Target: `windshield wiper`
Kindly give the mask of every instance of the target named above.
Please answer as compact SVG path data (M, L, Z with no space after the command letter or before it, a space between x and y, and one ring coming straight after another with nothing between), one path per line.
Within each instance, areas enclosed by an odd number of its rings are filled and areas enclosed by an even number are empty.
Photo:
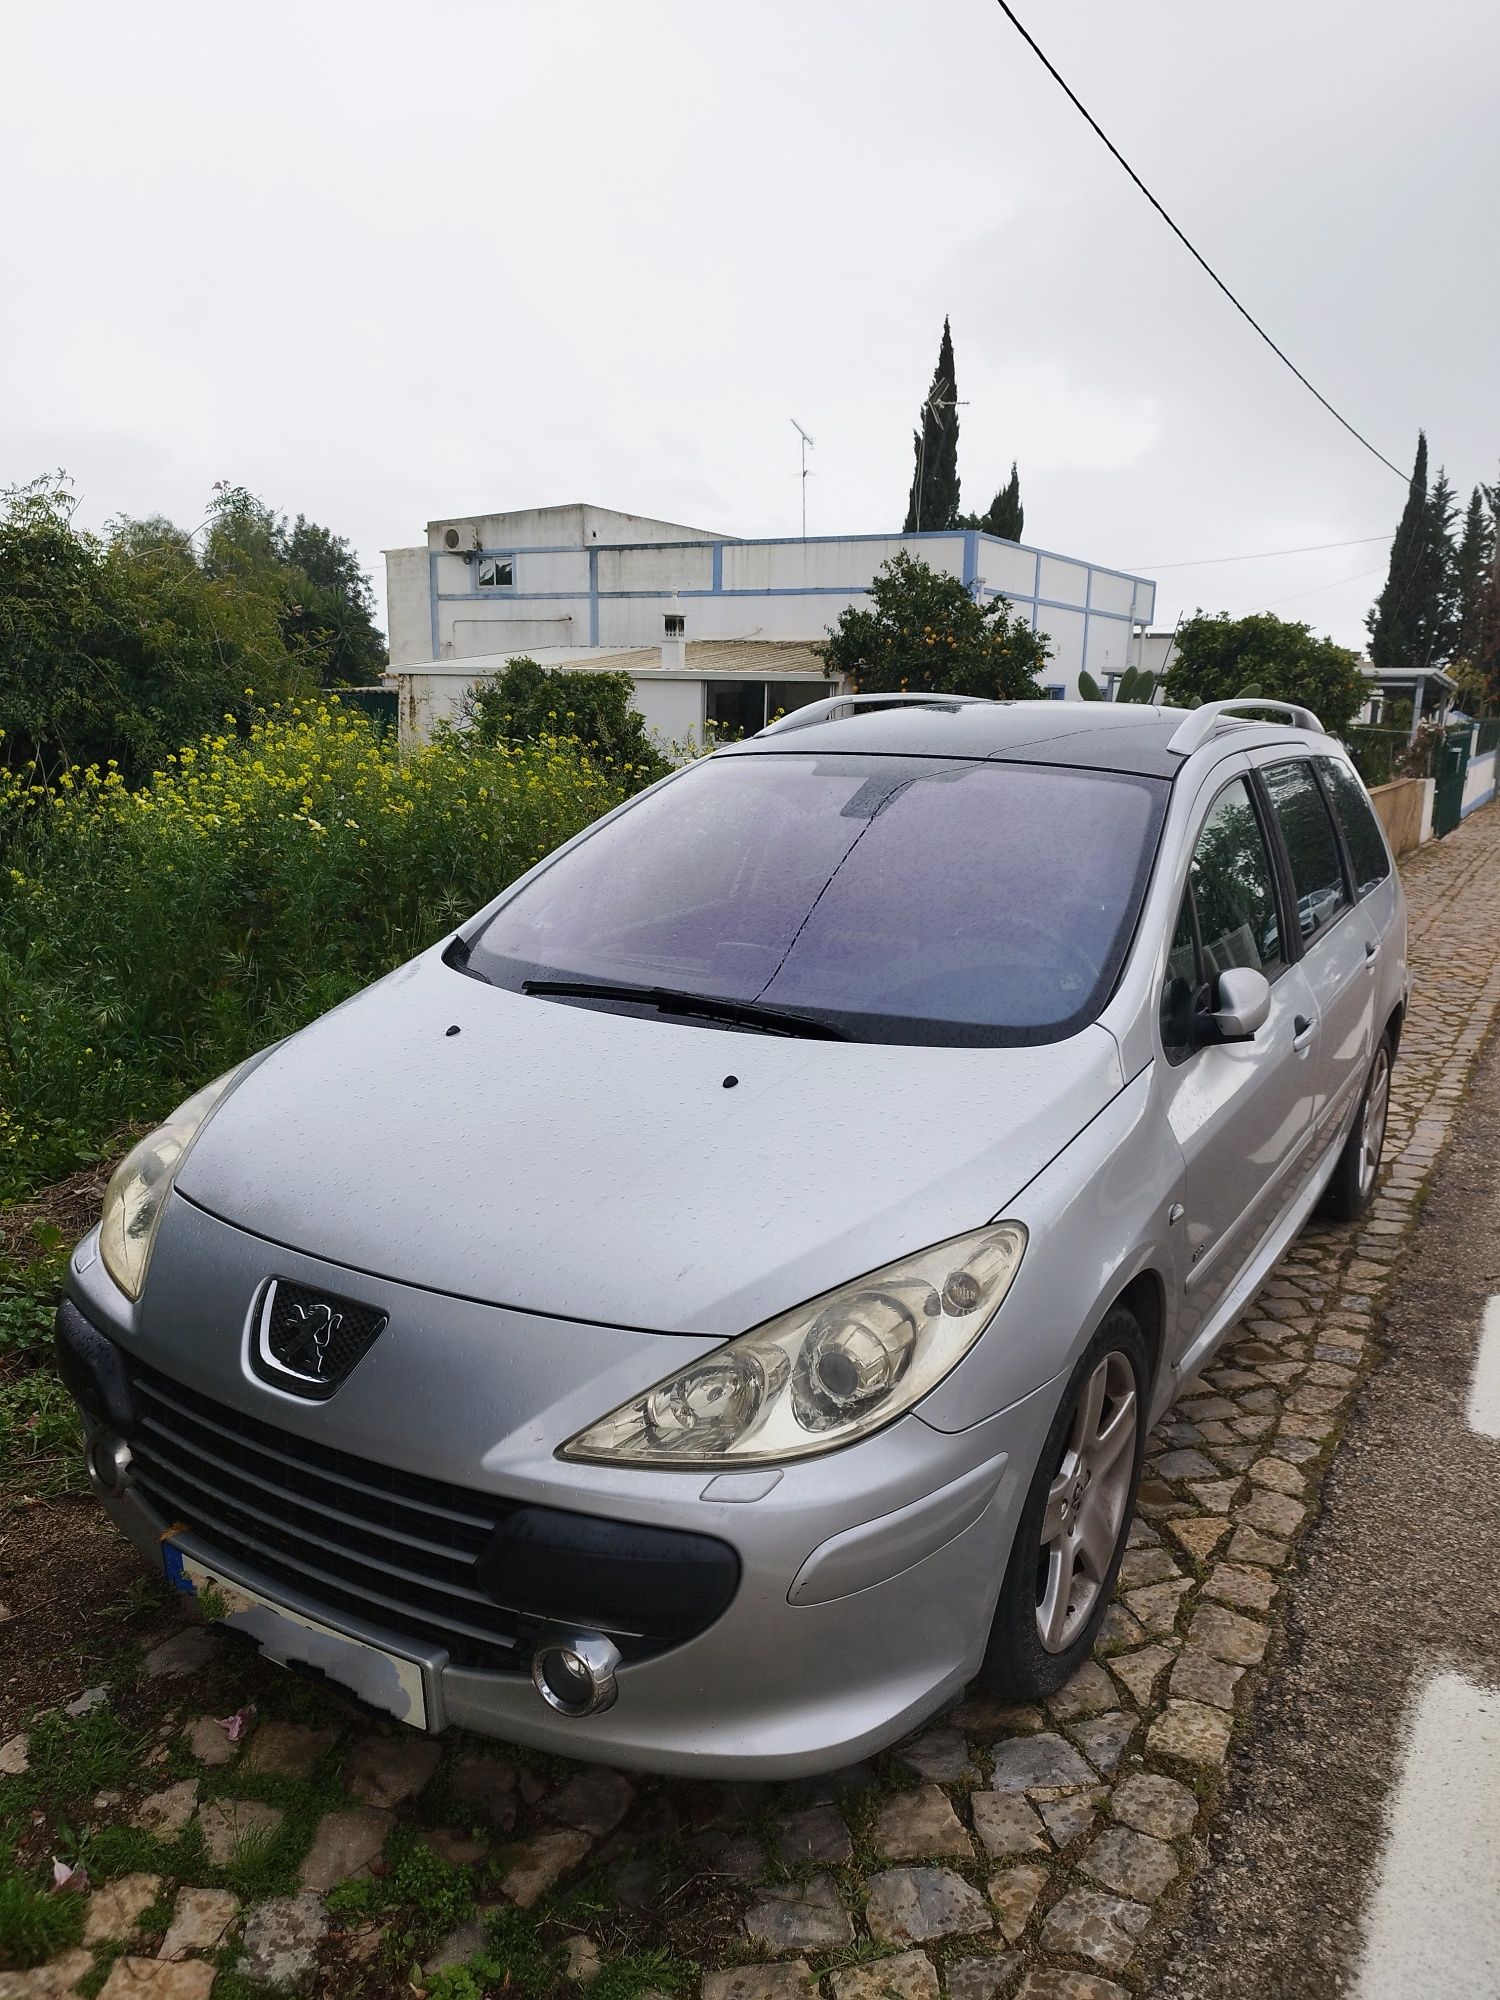
M814 1018L755 1003L684 992L664 987L543 979L523 979L520 990L528 995L634 1003L652 1006L662 1013L718 1020L755 1031L807 1039L846 1041L855 1039L844 1031Z

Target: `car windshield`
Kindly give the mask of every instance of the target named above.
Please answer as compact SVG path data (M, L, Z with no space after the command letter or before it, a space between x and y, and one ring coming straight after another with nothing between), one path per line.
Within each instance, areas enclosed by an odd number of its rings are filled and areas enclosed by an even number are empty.
M1050 766L911 758L760 753L719 755L692 766L585 837L507 900L468 946L461 960L470 973L515 990L575 985L642 988L754 1006L760 1028L776 1013L855 1039L896 1043L1007 1044L1054 1040L1086 1024L1110 990L1129 942L1169 791L1163 780ZM560 996L572 1003L626 1008L642 1004L619 992Z

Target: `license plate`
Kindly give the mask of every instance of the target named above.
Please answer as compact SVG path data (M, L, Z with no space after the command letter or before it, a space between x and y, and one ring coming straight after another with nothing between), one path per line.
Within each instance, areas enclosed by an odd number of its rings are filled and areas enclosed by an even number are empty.
M224 1574L168 1539L162 1542L164 1568L170 1585L197 1598L209 1619L253 1638L264 1656L279 1664L302 1663L340 1684L363 1701L416 1728L426 1730L430 1722L421 1662L357 1639L280 1604Z

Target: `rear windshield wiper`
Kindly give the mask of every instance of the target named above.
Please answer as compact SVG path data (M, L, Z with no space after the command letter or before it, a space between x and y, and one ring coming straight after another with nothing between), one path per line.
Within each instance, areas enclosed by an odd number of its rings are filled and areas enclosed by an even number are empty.
M661 1013L714 1019L756 1031L799 1038L844 1041L854 1039L844 1031L817 1019L750 1002L689 993L663 987L530 978L521 982L522 993L544 997L591 999L653 1006Z

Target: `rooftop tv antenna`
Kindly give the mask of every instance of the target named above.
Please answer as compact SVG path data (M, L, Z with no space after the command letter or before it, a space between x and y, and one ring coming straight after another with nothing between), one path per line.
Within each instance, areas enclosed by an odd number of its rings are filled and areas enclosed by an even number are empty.
M815 448L815 442L806 432L796 419L792 417L791 421L801 440L800 450L801 454L802 538L806 539L807 531L806 508L808 471L807 464L807 453L810 448Z

